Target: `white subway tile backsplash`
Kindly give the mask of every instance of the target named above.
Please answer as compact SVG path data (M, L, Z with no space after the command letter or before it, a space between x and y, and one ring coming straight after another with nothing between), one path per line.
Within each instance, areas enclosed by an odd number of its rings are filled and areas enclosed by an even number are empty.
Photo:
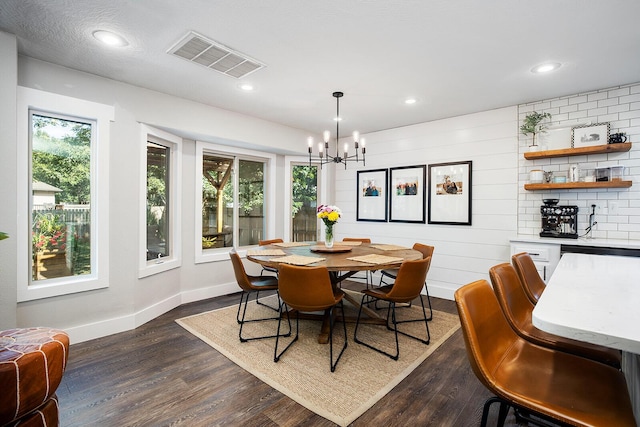
M611 133L624 132L634 145L630 152L567 157L529 161L523 158L523 153L529 148L523 135L519 135L519 150L518 233L523 234L538 235L540 226L540 216L539 209L543 198L560 198L560 204L575 204L580 208L578 220L581 230L588 219L592 203L597 205L596 219L598 223L593 233L594 238L623 239L640 240L640 83L636 83L579 94L535 102L519 106L519 121L523 120L527 112L535 111L552 113L552 124L583 124L609 122ZM612 189L579 189L547 191L523 191L523 185L528 182L529 177L528 170L539 168L559 174L567 171L570 164L578 163L582 171L590 174L595 167L618 165L624 165L625 169L623 179L633 181L632 188Z

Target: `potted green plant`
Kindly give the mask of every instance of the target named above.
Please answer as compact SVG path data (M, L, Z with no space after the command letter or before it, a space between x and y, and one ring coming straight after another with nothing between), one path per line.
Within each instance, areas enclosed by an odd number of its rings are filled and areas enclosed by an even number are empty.
M9 237L8 234L4 233L5 232L0 232L0 240L3 240L8 238Z
M520 128L521 133L527 137L530 133L533 136L532 145L530 145L530 151L537 151L539 147L538 147L536 139L537 134L546 132L546 123L542 123L546 119L551 119L551 114L547 112L542 113L534 111L525 116L523 123Z

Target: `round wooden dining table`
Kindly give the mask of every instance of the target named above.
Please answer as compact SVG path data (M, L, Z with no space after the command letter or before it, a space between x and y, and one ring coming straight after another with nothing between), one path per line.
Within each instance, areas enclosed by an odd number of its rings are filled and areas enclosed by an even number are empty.
M374 243L355 243L336 242L332 248L327 248L323 242L305 242L297 243L285 242L262 246L257 250L247 252L247 259L263 266L277 269L282 262L297 265L303 265L296 262L304 263L308 266L325 266L329 272L332 284L336 288L339 283L361 271L373 271L399 268L403 261L422 259L422 253L414 249L394 245ZM300 318L318 319L322 317L323 325L317 342L324 343L328 342L329 325L327 312L322 316L306 313L300 313ZM364 304L361 309L369 317L360 319L360 323L386 324L386 319ZM356 307L360 309L361 299L346 291L343 298ZM337 320L356 322L356 317L347 316L343 319L339 316ZM266 255L259 253L272 254L279 250L282 252L278 255ZM318 258L317 262L311 262L312 258Z

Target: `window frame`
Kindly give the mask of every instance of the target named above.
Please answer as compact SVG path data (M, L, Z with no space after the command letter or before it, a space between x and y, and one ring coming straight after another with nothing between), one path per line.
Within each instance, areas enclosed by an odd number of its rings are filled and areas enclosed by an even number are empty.
M17 286L17 302L23 302L105 288L109 287L109 163L110 123L114 121L115 107L24 87L17 86L17 135L20 147L17 154L18 176L18 207L24 213L18 217L18 228L20 236L17 242L18 263ZM92 123L91 170L91 260L92 269L91 274L48 279L31 282L31 233L32 185L31 162L32 156L30 118L32 113L66 118Z
M264 214L265 218L265 236L274 235L276 220L276 205L275 201L276 189L276 154L228 146L201 141L196 141L195 168L195 203L194 234L195 264L220 261L227 261L229 257L228 252L235 247L242 257L246 249L254 245L242 247L238 250L237 245L239 223L238 218L238 186L239 180L238 171L239 161L244 160L264 162L265 166L264 176L265 186ZM233 243L232 247L215 248L202 250L202 170L203 158L205 154L210 154L233 158L234 208Z
M177 268L182 265L181 217L182 190L182 146L183 142L181 138L165 131L140 123L141 131L140 138L140 174L139 207L140 216L139 225L139 249L138 278L143 278ZM146 214L147 192L147 141L169 148L169 202L168 206L169 212L169 255L163 258L146 261L147 250L147 218Z

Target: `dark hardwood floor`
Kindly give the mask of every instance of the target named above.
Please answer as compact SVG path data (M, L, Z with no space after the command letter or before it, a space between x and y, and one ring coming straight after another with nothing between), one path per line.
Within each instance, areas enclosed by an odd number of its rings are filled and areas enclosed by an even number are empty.
M183 305L133 330L71 346L68 366L57 393L60 403L61 426L163 426L176 425L199 426L334 426L331 422L317 415L260 381L175 323L178 318L238 303L239 293ZM457 331L409 376L353 423L352 426L455 426L466 427L479 425L483 403L491 394L478 382L469 365L461 331ZM456 314L455 302L432 297L434 309ZM507 425L516 425L510 413ZM360 285L351 283L349 287L356 288Z

